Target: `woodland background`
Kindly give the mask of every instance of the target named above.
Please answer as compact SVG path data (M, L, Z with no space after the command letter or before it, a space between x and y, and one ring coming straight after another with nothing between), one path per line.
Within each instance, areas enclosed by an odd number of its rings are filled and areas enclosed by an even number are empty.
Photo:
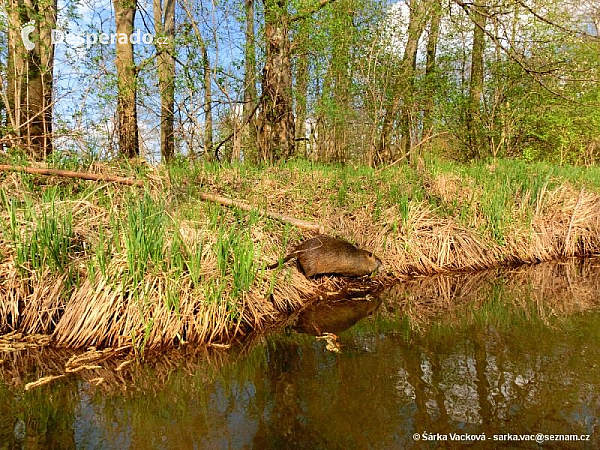
M413 164L424 151L462 160L493 157L545 160L557 163L595 164L600 154L599 76L600 64L600 5L597 1L505 0L468 2L461 0L412 0L392 3L384 0L264 0L260 1L122 0L105 1L9 0L3 2L0 33L0 139L4 153L18 148L30 159L45 160L68 154L83 158L143 157L154 163L179 158L199 158L260 163L300 157L325 162L349 162L378 167L400 161ZM74 34L148 32L155 36L154 45L135 44L120 38L115 45L51 45L51 29ZM35 20L35 30L30 36L36 47L28 52L21 41L21 27Z

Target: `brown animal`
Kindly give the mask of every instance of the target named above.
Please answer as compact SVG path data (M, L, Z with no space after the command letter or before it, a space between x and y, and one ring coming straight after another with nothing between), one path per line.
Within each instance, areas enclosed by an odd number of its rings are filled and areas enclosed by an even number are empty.
M295 257L304 274L309 277L321 274L337 274L347 276L362 276L370 274L379 268L383 264L373 253L360 249L346 241L324 235L320 235L303 242L294 248L294 250L285 257L282 264ZM279 266L279 262L267 267L273 269Z

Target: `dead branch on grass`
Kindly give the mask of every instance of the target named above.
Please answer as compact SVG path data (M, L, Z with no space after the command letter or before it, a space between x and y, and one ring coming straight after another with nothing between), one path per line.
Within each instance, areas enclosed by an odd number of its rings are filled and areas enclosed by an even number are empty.
M20 166L0 165L0 171L5 171L22 172L39 175L56 176L78 179L112 182L131 186L144 187L144 182L140 180L103 174L96 174L85 172L79 172L45 168L39 168ZM301 220L291 216L266 210L261 212L271 218L305 229L316 231L323 234L324 230L323 225L317 223ZM227 206L232 206L247 211L257 210L257 208L243 202L212 194L204 193L200 193L199 196L202 200L215 202Z
M57 176L78 179L113 182L126 185L142 187L144 186L144 181L129 178L100 174L95 174L91 173L70 171L55 169L5 165L0 165L0 171L25 172L25 173L50 176Z
M278 213L266 210L261 212L269 217L285 223L289 223L300 228L306 229L323 233L324 228L322 224L301 220L291 216ZM212 194L200 193L199 196L202 200L215 202L227 206L233 206L246 211L252 211L257 209L253 206L243 202Z

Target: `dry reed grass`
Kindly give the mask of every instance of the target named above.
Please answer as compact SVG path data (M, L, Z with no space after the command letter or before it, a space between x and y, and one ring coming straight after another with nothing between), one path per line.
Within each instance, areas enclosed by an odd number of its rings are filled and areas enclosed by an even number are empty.
M433 274L451 271L479 270L503 264L535 263L564 257L600 254L600 195L584 190L576 191L567 184L545 193L542 201L538 201L529 226L519 221L512 222L505 233L505 241L502 246L475 228L462 226L453 217L440 217L431 206L425 203L410 202L407 219L395 232L391 224L397 223L400 214L398 205L393 205L383 212L378 224L374 224L369 211L362 211L350 217L333 211L329 214L330 230L351 239L381 255L387 269L395 275ZM512 211L515 216L520 212Z
M245 201L325 224L327 233L347 239L374 252L384 261L384 269L374 280L380 284L389 283L409 275L478 270L505 264L540 262L561 257L600 253L600 196L587 190L576 190L567 184L553 189L546 188L536 197L535 208L529 208L530 222L516 219L508 223L503 245L495 241L480 227L485 220L481 215L474 215L468 226L451 216L443 217L428 202L410 201L404 213L394 201L384 203L378 218L374 219L375 202L369 191L355 203L341 195L335 175L307 173L297 169L267 168L253 179L251 174L242 176L237 169L222 169L218 173L200 172L197 179L173 185L170 178L148 168L148 193L155 202L166 201L170 223L166 245L172 253L173 235L179 235L188 254L198 242L203 242L200 286L187 271L176 273L150 265L141 278L132 278L124 250L112 246L105 273L90 274L89 264L102 233L123 234L128 230L115 229L114 217L127 216L128 198L139 193L135 188L117 187L107 184L93 185L78 199L59 199L51 205L38 199L32 206L33 216L16 211L22 238L36 227L33 217L55 210L57 215L70 214L73 222L72 240L77 241L78 250L69 255L69 272L24 270L16 262L15 245L7 239L8 232L0 232L0 332L44 333L52 336L52 342L60 346L76 348L130 346L136 349L152 349L184 343L224 344L270 324L305 305L312 298L344 289L344 282L331 276L309 281L290 264L282 270L266 271L260 269L285 253L284 237L287 232L278 224L263 218L250 225L240 225L254 245L254 263L258 271L249 288L234 298L232 277L223 276L215 250L220 239L204 205L182 194L181 185L200 183L203 190L233 197L236 192ZM477 205L477 186L458 182L457 178L437 176L427 183L432 193L447 201ZM25 204L32 195L19 173L4 175L0 187L15 204ZM233 212L217 208L225 231L241 221ZM42 190L65 180L34 178L37 188ZM524 217L527 200L526 195L510 214L514 218ZM421 311L427 316L429 305L409 301L407 311ZM292 230L288 235L287 247L308 236ZM0 211L1 228L8 229L11 219L8 211ZM164 300L175 292L177 307ZM191 219L184 214L189 208L198 215ZM95 165L93 171L109 171L113 169ZM386 190L385 182L374 180L379 189ZM370 181L363 177L359 183L367 185Z

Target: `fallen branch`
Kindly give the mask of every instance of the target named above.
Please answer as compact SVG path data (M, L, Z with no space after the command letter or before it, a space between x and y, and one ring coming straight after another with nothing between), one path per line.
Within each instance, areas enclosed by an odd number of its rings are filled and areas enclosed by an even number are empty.
M143 181L129 178L83 172L78 172L54 169L26 167L22 166L0 165L0 171L6 171L23 172L33 174L55 176L98 181L105 181L118 183L133 186L144 187ZM269 210L261 212L271 218L305 229L317 231L321 233L325 230L321 224L301 220L291 216L280 214ZM215 202L225 206L236 207L246 211L257 210L253 206L243 202L211 194L204 193L200 193L199 196L202 200Z
M317 231L322 234L324 230L323 225L298 219L294 217L277 213L272 211L265 210L261 212L271 218L302 228ZM211 201L219 203L225 206L232 206L248 211L257 210L253 206L243 202L212 194L200 193L199 198L206 201Z
M0 165L0 171L4 171L23 172L33 174L52 176L57 176L88 180L113 182L126 185L142 187L145 185L143 181L130 178L120 177L108 175L69 171L56 169L40 168L26 167L22 166Z

